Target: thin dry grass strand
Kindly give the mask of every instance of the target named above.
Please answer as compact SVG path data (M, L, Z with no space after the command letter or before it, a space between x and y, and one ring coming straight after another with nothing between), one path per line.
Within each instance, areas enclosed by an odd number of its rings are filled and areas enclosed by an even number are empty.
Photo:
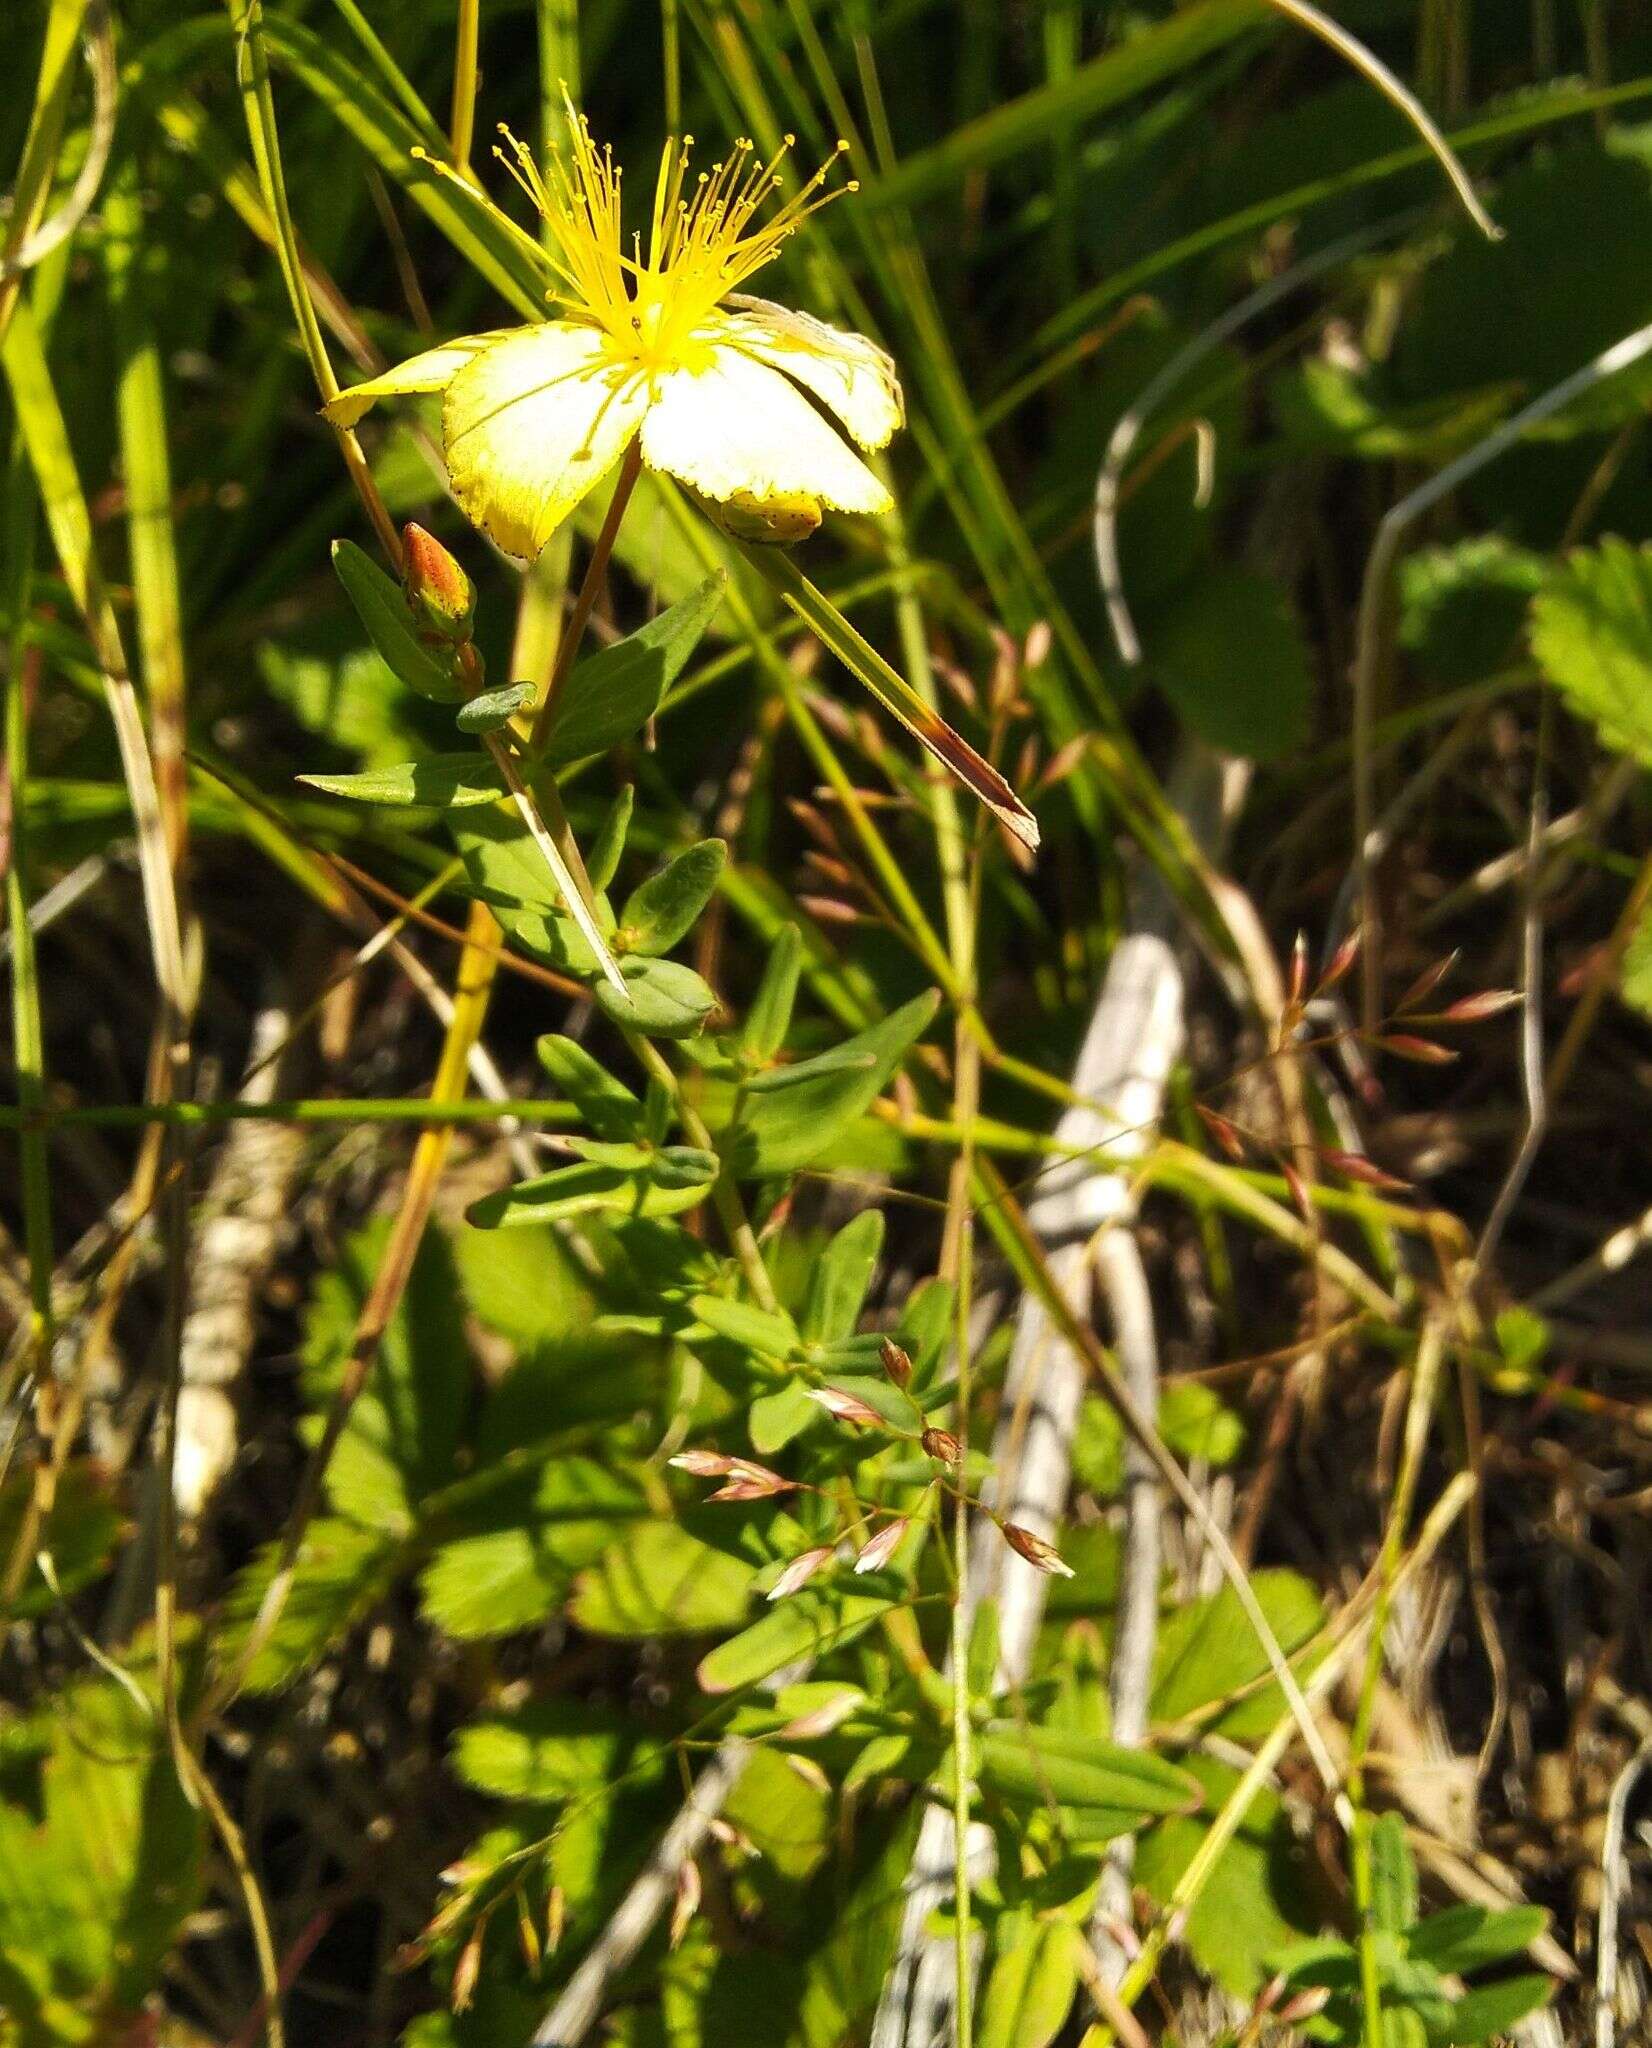
M1358 610L1353 675L1354 858L1359 921L1366 937L1362 951L1362 1023L1374 1029L1380 1009L1378 979L1382 949L1373 878L1380 849L1375 839L1373 734L1378 676L1385 651L1391 582L1401 549L1413 526L1464 482L1520 442L1528 431L1652 353L1652 326L1639 328L1545 391L1389 509L1381 521L1364 572ZM1344 934L1332 930L1326 942L1334 946Z

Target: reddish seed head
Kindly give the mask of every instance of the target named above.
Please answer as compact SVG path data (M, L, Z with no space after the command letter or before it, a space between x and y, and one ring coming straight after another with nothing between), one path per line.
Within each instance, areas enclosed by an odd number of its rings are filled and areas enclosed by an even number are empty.
M963 1448L958 1438L947 1430L932 1426L922 1432L920 1440L923 1450L933 1459L954 1467L962 1461Z

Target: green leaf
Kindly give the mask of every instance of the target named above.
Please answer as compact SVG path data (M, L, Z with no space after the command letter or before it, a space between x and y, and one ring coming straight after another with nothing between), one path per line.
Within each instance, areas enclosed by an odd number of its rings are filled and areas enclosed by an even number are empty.
M793 923L784 923L771 940L762 978L749 1010L740 1042L745 1057L754 1060L771 1060L784 1041L794 1006L801 972L803 952L800 929Z
M1308 1933L1323 1924L1310 1859L1296 1838L1280 1797L1266 1786L1255 1795L1236 1834L1216 1860L1203 1890L1189 1912L1185 1937L1196 1963L1236 1998L1252 1998L1293 1936ZM1137 1844L1135 1877L1157 1904L1165 1906L1184 1870L1207 1836L1206 1820L1171 1818L1144 1835ZM1195 1754L1186 1759L1186 1767L1205 1789L1206 1813L1217 1813L1238 1782L1237 1771ZM1352 1954L1342 1943L1332 1943L1356 1972Z
M1399 637L1430 677L1446 684L1473 681L1507 665L1517 650L1521 626L1532 597L1543 587L1550 569L1544 557L1489 533L1441 547L1420 549L1405 558L1399 569L1400 620Z
M1095 1840L1129 1831L1154 1818L1188 1812L1202 1801L1202 1787L1186 1771L1149 1752L1007 1719L989 1722L979 1735L976 1751L977 1769L982 1785L1017 1803L1042 1804L1050 1799L1082 1816L1085 1839Z
M334 1511L355 1522L401 1535L412 1529L424 1494L451 1481L471 1404L473 1369L465 1335L457 1275L447 1240L433 1230L424 1237L401 1300L381 1343L366 1388L354 1403L327 1470L326 1489ZM317 1279L307 1315L302 1353L307 1397L318 1408L329 1403L351 1354L357 1318L372 1284L389 1228L383 1221L346 1242L335 1269Z
M795 1326L785 1313L766 1310L749 1303L709 1294L697 1294L690 1299L689 1308L699 1322L720 1337L765 1360L783 1362L797 1355L800 1342Z
M439 702L458 703L466 697L466 686L449 651L442 659L420 641L412 614L398 585L353 542L338 539L333 545L333 563L340 580L380 656L400 681L421 695Z
M435 755L354 774L301 774L296 779L324 793L374 805L411 806L457 809L497 803L504 793L499 777L483 755L473 752Z
M869 1207L836 1232L812 1268L799 1327L806 1342L819 1344L849 1337L855 1330L884 1242L884 1219L881 1210Z
M586 1333L597 1309L589 1277L552 1229L537 1232L484 1233L465 1228L454 1235L452 1246L464 1302L478 1321L524 1350L567 1339L571 1333Z
M618 924L628 952L648 956L667 954L691 928L714 892L726 861L727 847L721 839L709 839L683 850L631 893L619 914Z
M548 1034L538 1039L535 1051L554 1085L572 1100L585 1123L601 1138L616 1140L636 1140L644 1127L643 1105L637 1096L615 1077L580 1044L559 1034Z
M163 1958L202 1892L203 1824L180 1787L158 1710L145 1715L119 1685L103 1681L71 1685L51 1698L45 1718L38 1806L0 1802L0 2003L8 2039L25 2048L54 2048L106 2038L96 2016L135 2015L151 1990Z
M1210 1387L1198 1381L1174 1381L1164 1389L1157 1418L1159 1431L1167 1445L1185 1459L1202 1461L1218 1468L1231 1464L1243 1449L1246 1435L1243 1419Z
M521 682L478 694L461 707L455 717L455 724L461 732L479 735L496 731L533 706L538 692L532 683Z
M756 1684L788 1664L817 1657L852 1640L898 1603L896 1596L844 1586L810 1585L767 1611L758 1620L705 1656L696 1672L703 1691L717 1695Z
M668 1146L652 1152L626 1147L637 1163L618 1163L590 1158L498 1191L471 1204L465 1214L474 1227L488 1229L532 1226L600 1212L614 1212L631 1216L662 1216L682 1213L706 1199L721 1166L716 1154L687 1146Z
M68 1599L98 1579L111 1563L123 1526L123 1518L106 1476L93 1464L79 1461L66 1467L59 1478L50 1514L43 1528L36 1531L30 1568L4 1614L9 1622L30 1619L50 1613L61 1595ZM23 1469L14 1471L0 1488L0 1556L11 1557L36 1491L33 1472ZM41 1550L50 1555L58 1591L49 1584L36 1561Z
M1087 1396L1082 1404L1073 1443L1072 1461L1075 1478L1089 1491L1104 1499L1114 1497L1122 1488L1124 1476L1124 1428L1112 1403L1100 1396Z
M551 766L561 766L583 757L604 753L638 731L657 711L665 693L682 670L721 601L727 578L718 570L689 595L624 640L575 666L565 685L545 757Z
M1059 2031L1071 2007L1079 1980L1078 1952L1085 1939L1082 1930L1065 1920L1035 1920L1030 1931L996 1956L982 1998L977 2038L980 2048L1046 2048Z
M1532 647L1537 660L1573 712L1593 725L1605 745L1652 767L1652 547L1636 547L1610 536L1597 548L1574 551L1554 572L1532 606Z
M1439 464L1485 433L1518 397L1518 387L1500 383L1487 390L1401 403L1381 389L1378 376L1319 359L1288 369L1273 381L1271 404L1283 432L1298 450L1354 456L1370 461L1403 459Z
M1373 1921L1379 1932L1398 1938L1414 1923L1418 1907L1418 1878L1400 1814L1386 1811L1369 1821L1370 1837Z
M1407 1953L1445 1973L1463 1974L1504 1961L1526 1950L1545 1930L1549 1914L1536 1905L1498 1909L1464 1903L1432 1915L1406 1929Z
M793 1172L815 1160L846 1125L861 1114L882 1088L907 1050L929 1025L939 1004L939 993L932 990L900 1007L885 1019L836 1048L833 1057L838 1064L823 1069L806 1060L792 1070L793 1083L781 1091L747 1098L725 1144L737 1172L764 1176ZM843 1066L843 1056L870 1056L870 1066Z
M1159 1632L1151 1710L1154 1721L1175 1721L1224 1699L1265 1677L1270 1669L1266 1652L1231 1586L1224 1585L1217 1594L1187 1603L1165 1619ZM1251 1590L1286 1655L1308 1641L1324 1623L1319 1595L1307 1580L1290 1570L1271 1568L1251 1573ZM1223 1718L1225 1732L1248 1732L1250 1721L1237 1718L1247 1710L1268 1727L1281 1707L1271 1682L1259 1707L1253 1700Z
M587 873L594 889L600 892L607 889L613 880L625 847L634 805L634 785L624 784L605 814L594 838L587 862Z
M1308 658L1299 622L1284 590L1267 579L1234 569L1217 569L1197 577L1146 634L1149 669L1193 731L1220 749L1261 760L1277 758L1305 742L1308 732L1311 685Z
M1476 2044L1510 2032L1523 2018L1545 2005L1554 1994L1555 1984L1548 1976L1529 1972L1472 1990L1455 2002L1444 2038L1449 2044Z
M510 1713L484 1716L461 1728L454 1740L453 1763L458 1776L477 1790L502 1799L547 1805L577 1796L593 1786L610 1782L665 1754L659 1745L639 1740L634 1724L618 1714L573 1699L539 1699Z
M794 1882L804 1882L821 1864L830 1844L831 1797L822 1786L801 1776L775 1748L756 1747L726 1804L724 1814L750 1840L756 1849L782 1876Z
M253 1692L271 1692L285 1685L332 1648L379 1602L393 1584L403 1556L401 1545L384 1533L335 1517L316 1517L305 1531L294 1578L272 1634L252 1662L246 1681ZM249 1637L261 1605L281 1561L282 1545L274 1540L258 1551L232 1584L218 1647L222 1663L232 1669Z
M1646 295L1636 267L1652 238L1652 170L1642 152L1609 151L1589 140L1535 153L1502 181L1495 206L1505 236L1495 244L1459 224L1454 249L1425 273L1418 301L1400 327L1393 363L1395 388L1402 399L1511 382L1535 396L1647 321ZM1645 364L1595 394L1565 422L1572 431L1625 417L1643 404L1648 373Z
M478 1501L467 1512L477 1526L442 1543L420 1578L421 1603L430 1621L461 1640L494 1637L539 1624L564 1606L578 1571L600 1560L620 1528L641 1524L648 1502L634 1474L605 1460L576 1456L553 1459L538 1473Z
M775 1391L760 1395L751 1401L748 1412L748 1429L752 1448L761 1456L770 1456L820 1421L823 1411L809 1397L802 1380L792 1379Z
M492 908L504 931L521 947L573 972L591 973L596 961L563 912L562 897L525 821L514 806L499 805L447 812L443 822L463 861L473 893Z
M304 729L332 746L356 755L369 767L393 765L421 742L420 728L427 715L421 705L411 703L380 655L371 647L357 646L340 653L303 650L290 644L265 641L257 646L255 660L261 682ZM463 757L476 766L480 757L473 754Z
M1644 1016L1652 1016L1652 906L1641 915L1632 934L1624 956L1620 977L1620 992L1625 1002Z
M699 975L682 963L631 954L619 962L629 999L627 1004L605 980L594 984L592 992L597 1003L616 1024L656 1037L679 1038L698 1034L717 1005L716 996Z
M593 1634L623 1637L710 1633L733 1625L746 1613L755 1566L703 1543L675 1524L650 1520L624 1542L610 1547L596 1566L578 1580L570 1613L575 1623Z

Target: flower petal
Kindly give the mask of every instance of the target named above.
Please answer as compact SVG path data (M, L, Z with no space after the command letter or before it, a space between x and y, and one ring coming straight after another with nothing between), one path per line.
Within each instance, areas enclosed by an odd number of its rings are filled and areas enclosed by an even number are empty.
M388 371L345 390L322 408L325 417L335 426L352 427L380 398L441 390L457 372L509 330L458 338L416 355Z
M866 337L830 326L802 313L747 295L730 295L726 320L729 340L746 353L795 379L833 411L860 447L881 449L904 422L904 399L891 357Z
M875 513L889 510L892 502L884 487L800 392L780 374L713 337L704 367L675 369L659 379L642 428L643 457L650 467L664 470L716 502L744 495L760 505L780 498L813 497L841 511Z
M447 385L442 434L453 490L468 518L510 555L535 558L563 520L617 462L647 406L647 388L640 376L613 361L601 336L590 327L569 322L552 322L509 332L476 355Z

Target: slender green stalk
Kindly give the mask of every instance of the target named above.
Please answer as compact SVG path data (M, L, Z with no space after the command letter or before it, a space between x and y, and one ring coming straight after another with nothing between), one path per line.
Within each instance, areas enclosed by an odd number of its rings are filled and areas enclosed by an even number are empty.
M186 673L163 367L139 256L143 224L135 164L129 159L104 202L107 261L119 364L117 401L140 670L148 698L158 793L169 854L175 871L181 867L187 834Z
M1412 1370L1399 1468L1379 1558L1378 1587L1358 1703L1350 1736L1346 1784L1355 1817L1350 1846L1352 1891L1359 1919L1357 1940L1366 2040L1379 2045L1384 2041L1378 1932L1374 1916L1371 1817L1365 1798L1365 1767L1383 1661L1386 1632L1434 1409L1444 1349L1444 1321L1437 1311L1425 1321Z
M290 208L272 96L261 0L224 0L235 36L237 76L259 184L277 232L276 250L299 336L323 404L338 396L340 388L330 360L308 284ZM389 558L400 568L401 541L379 493L354 429L336 426L333 430L344 464Z
M574 1105L554 1098L501 1101L474 1099L449 1100L315 1097L272 1101L217 1100L127 1104L0 1107L0 1130L37 1134L56 1128L136 1129L154 1125L183 1130L206 1130L230 1123L253 1121L324 1127L404 1123L462 1125L513 1119L552 1126L575 1121Z
M469 175L475 129L478 82L478 55L480 24L480 0L458 0L455 62L449 130L449 145L454 164L461 173Z
M30 682L41 666L39 653L25 650L21 630L32 573L34 521L32 493L21 448L14 444L5 485L6 530L4 577L5 621L9 637L4 688L5 902L12 954L11 1010L18 1103L16 1128L20 1131L21 1188L32 1322L22 1357L34 1368L50 1354L54 1258L49 1157L45 1132L26 1121L40 1110L46 1099L44 1036L33 930L29 919L27 834Z
M1118 1988L1120 2005L1130 2007L1146 1992L1171 1941L1177 1937L1259 1794L1272 1778L1298 1731L1290 1712L1281 1714L1213 1819ZM1472 1473L1457 1474L1429 1515L1410 1554L1401 1559L1390 1586L1390 1594L1398 1591L1429 1562L1478 1489ZM1359 1617L1369 1595L1364 1587L1344 1612L1345 1630L1339 1641L1303 1684L1306 1699L1315 1705L1335 1691L1360 1645ZM1089 2029L1081 2048L1109 2048L1116 2035L1104 2021Z

